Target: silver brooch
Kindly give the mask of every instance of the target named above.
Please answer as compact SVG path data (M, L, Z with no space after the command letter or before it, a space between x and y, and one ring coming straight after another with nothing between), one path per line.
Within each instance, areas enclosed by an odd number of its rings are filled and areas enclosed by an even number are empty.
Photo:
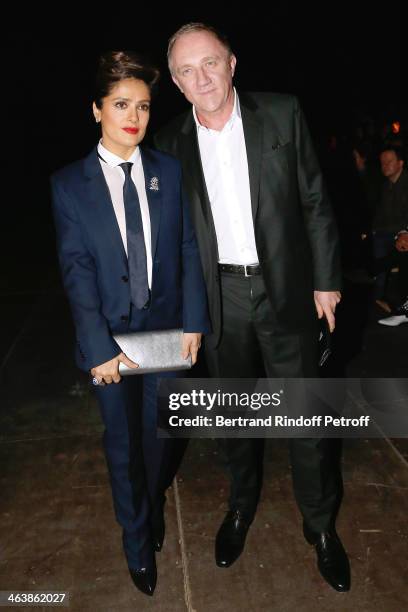
M150 180L150 182L149 189L153 191L159 191L159 181L158 177L152 177Z

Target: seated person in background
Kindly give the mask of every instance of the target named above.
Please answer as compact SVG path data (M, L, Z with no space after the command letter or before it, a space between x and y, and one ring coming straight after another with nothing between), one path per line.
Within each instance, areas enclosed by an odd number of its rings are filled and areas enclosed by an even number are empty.
M395 238L401 229L408 225L408 173L405 168L405 158L403 149L395 145L387 145L380 154L381 169L386 180L383 185L380 202L374 216L372 233L373 241L373 254L376 259L384 258L392 254L395 248ZM392 312L386 300L386 290L388 273L391 268L387 268L375 277L375 295L376 303L387 312Z
M408 323L408 228L398 233L396 238L394 252L387 258L383 258L388 262L384 262L387 268L397 265L399 269L398 276L398 287L400 302L396 309L393 311L392 315L378 321L380 324L393 327L404 323Z

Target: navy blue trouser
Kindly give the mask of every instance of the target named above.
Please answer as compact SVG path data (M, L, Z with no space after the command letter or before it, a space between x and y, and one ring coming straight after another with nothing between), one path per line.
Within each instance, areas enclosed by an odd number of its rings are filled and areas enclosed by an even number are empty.
M152 563L153 552L151 538L150 525L151 511L155 504L161 503L164 493L164 488L172 477L165 471L171 463L172 447L174 442L170 439L157 438L157 383L159 377L176 377L178 372L169 372L160 374L134 375L123 377L120 383L102 386L95 389L105 429L103 441L110 477L114 507L117 520L123 529L123 544L129 567L136 569L148 566Z

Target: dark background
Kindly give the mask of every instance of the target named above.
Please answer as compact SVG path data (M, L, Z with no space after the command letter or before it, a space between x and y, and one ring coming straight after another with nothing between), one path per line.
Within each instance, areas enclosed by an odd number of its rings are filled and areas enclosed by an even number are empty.
M2 167L4 171L0 255L1 259L0 288L2 292L8 290L43 289L59 281L55 260L54 233L50 209L48 177L56 169L87 154L97 141L98 135L91 111L93 77L98 56L104 50L126 48L147 52L162 70L160 89L153 106L150 133L188 105L168 77L165 57L168 37L183 23L198 20L210 23L227 33L238 60L235 83L240 89L289 92L298 95L307 117L323 166L327 145L332 135L351 143L359 125L374 125L379 131L382 125L397 119L403 124L407 115L406 70L406 30L397 4L375 8L369 4L328 3L322 7L316 4L274 2L262 4L250 3L243 6L233 3L195 4L195 9L186 9L180 4L160 6L117 3L105 6L101 4L91 6L92 16L85 19L83 8L63 4L40 12L39 8L5 20L2 37L3 56L2 71Z

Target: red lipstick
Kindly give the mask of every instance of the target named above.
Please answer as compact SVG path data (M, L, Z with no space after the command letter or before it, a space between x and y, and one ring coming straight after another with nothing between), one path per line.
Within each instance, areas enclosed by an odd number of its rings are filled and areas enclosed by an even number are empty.
M130 127L126 128L121 128L125 131L130 134L136 135L139 131L139 128L133 128Z

